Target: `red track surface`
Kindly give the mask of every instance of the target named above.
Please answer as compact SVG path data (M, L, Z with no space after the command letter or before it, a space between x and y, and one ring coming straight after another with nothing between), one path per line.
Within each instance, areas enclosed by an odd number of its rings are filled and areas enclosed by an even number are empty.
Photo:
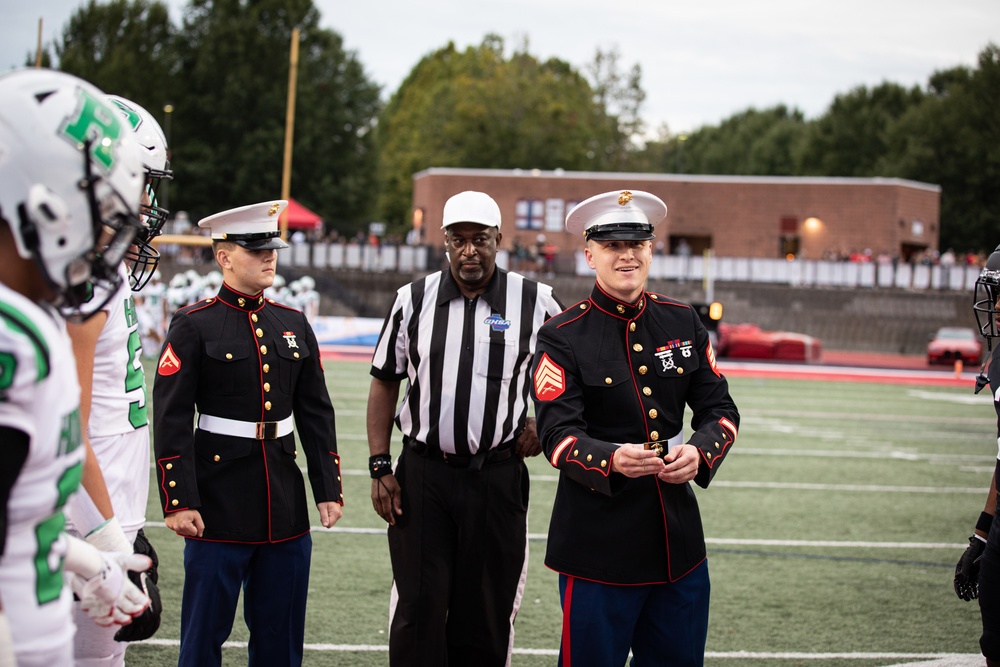
M824 350L820 362L815 364L768 363L725 358L719 359L719 366L724 374L734 377L775 377L787 379L864 382L902 384L929 384L943 386L968 387L970 391L974 389L979 367L964 367L958 373L954 367L929 366L923 356L848 351Z
M847 381L914 385L918 384L974 388L979 367L966 367L958 374L954 368L940 366L930 367L923 356L903 355L864 352L824 350L820 362L813 364L804 364L723 358L719 359L720 370L729 377L764 377L821 381ZM358 346L323 346L322 351L323 360L371 361L372 349Z

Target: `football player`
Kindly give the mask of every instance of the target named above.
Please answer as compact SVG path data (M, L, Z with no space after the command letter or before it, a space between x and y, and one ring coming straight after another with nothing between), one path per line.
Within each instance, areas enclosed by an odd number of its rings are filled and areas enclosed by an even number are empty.
M78 494L66 509L72 534L81 536L103 551L131 551L151 556L154 566L136 580L152 601L145 613L126 628L103 627L90 620L79 604L76 608L76 666L123 666L127 642L149 638L159 626L160 599L156 583L156 554L143 531L149 483L149 458L150 446L147 407L147 392L142 365L142 347L134 293L145 287L159 262L159 253L149 242L160 232L168 211L156 205L156 194L160 181L171 178L164 133L152 115L137 103L112 94L106 98L120 114L141 153L146 185L140 208L142 227L119 270L121 280L110 298L98 288L89 303L98 306L90 318L69 325L81 388L80 417L83 434L94 451L111 506L102 505L97 469L85 469L82 482L87 494Z
M6 611L14 656L19 666L73 664L72 594L64 585L64 572L84 611L103 625L127 624L147 607L150 600L126 577L126 570L147 570L151 559L128 552L103 552L65 533L63 509L79 485L84 459L79 420L79 389L72 349L60 311L69 318L82 319L84 305L96 288L112 294L121 279L117 269L139 230L138 208L143 185L142 167L134 141L99 89L71 75L43 69L23 69L0 75L0 380L0 546L0 599Z
M991 352L984 364L985 371L977 379L976 394L989 383L994 399L994 405L998 418L998 457L984 509L969 540L969 545L957 564L954 582L956 594L962 599L967 601L978 598L981 611L983 630L980 640L980 647L989 667L1000 667L1000 521L995 520L998 506L997 479L1000 474L1000 359L994 358L992 351L992 340L1000 336L1000 245L987 260L975 284L974 311L980 331L987 340Z

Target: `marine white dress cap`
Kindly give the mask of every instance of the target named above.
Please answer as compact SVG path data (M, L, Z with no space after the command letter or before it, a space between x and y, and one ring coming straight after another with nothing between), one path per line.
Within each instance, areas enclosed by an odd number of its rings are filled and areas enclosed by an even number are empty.
M588 198L571 209L566 218L566 230L575 235L583 234L588 240L604 241L609 240L624 240L631 241L654 239L654 228L666 218L667 206L660 198L647 192L631 190L604 193Z
M287 200L272 200L227 210L207 217L199 221L199 227L209 229L213 239L233 242L249 250L285 249L289 246L280 237L279 216L287 205Z

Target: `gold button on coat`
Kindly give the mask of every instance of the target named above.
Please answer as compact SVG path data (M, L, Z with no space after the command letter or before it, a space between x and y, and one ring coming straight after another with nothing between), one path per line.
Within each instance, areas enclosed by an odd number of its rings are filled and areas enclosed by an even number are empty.
M233 356L231 353L227 353L226 355L226 359L229 360L230 360L234 357Z
M650 440L654 441L659 440L659 435L658 431L654 431L656 430L650 432Z
M166 470L171 470L173 466L172 462L165 465Z
M177 506L179 503L180 502L176 499L175 499L171 501L171 505L173 506Z
M677 372L678 374L682 374L684 373L684 369L680 367L678 367Z
M653 393L650 387L643 387L642 391L644 395L649 396Z
M221 458L219 455L215 455L213 458L214 461L217 462L221 460Z
M263 388L265 392L269 392L270 390L270 384L267 382L265 382L263 386Z
M609 385L613 382L612 378L606 376L605 383Z
M267 364L265 363L262 368L262 369L264 373L268 373L269 371L269 364Z
M635 322L631 322L633 323L630 323L629 328L630 331L634 332L636 328L636 326Z
M633 345L633 350L636 352L641 352L643 349L642 345L638 343L637 343Z
M265 411L266 410L271 410L272 406L271 402L270 401L266 401L264 404Z
M296 353L293 353L294 358L299 358L299 356L300 356L298 352L294 352Z
M592 455L588 454L586 458L586 459L588 462L592 460Z
M261 354L266 355L267 353L267 349L266 345L262 345L261 344L260 349Z
M646 365L642 365L638 368L638 372L642 375L644 375L648 372L648 368Z
M256 323L258 321L258 317L256 313L253 313L251 316L252 321Z
M174 481L170 481L169 484L170 487L172 488L176 486L176 482Z
M652 419L656 419L658 415L658 413L656 409L650 409L648 413L650 418Z
M263 332L262 329L258 328L255 331L256 336L259 338L263 336Z

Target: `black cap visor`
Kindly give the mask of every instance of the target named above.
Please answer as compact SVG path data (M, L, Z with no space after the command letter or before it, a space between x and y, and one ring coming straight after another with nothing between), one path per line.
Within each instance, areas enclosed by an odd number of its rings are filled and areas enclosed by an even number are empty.
M597 241L611 241L615 240L626 241L636 241L651 240L655 238L652 225L645 223L612 223L614 224L597 225L586 230L586 239Z
M235 243L243 247L248 250L260 250L281 249L289 247L287 243L280 238L280 231L268 232L249 234L229 234L222 240Z

